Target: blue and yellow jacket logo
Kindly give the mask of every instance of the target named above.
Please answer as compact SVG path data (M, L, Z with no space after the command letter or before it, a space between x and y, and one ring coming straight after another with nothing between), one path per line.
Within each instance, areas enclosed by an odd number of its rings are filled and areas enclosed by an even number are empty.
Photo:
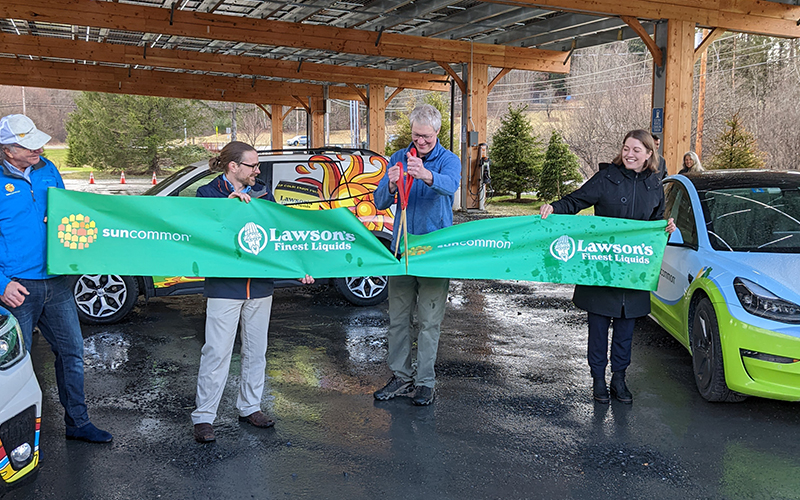
M58 228L58 238L65 248L81 250L86 248L97 239L98 233L98 229L95 222L88 217L81 214L74 214L62 218Z

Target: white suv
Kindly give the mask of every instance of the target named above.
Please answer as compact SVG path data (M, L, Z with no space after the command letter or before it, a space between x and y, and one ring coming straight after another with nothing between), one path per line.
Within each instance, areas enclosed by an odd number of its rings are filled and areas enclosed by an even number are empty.
M358 149L321 148L259 151L260 171L259 178L269 187L277 202L303 209L325 209L346 207L389 248L394 220L394 209L377 210L372 194L385 173L388 161L385 157L371 151ZM203 293L203 278L162 276L79 275L75 281L74 292L80 318L85 323L114 323L125 317L133 308L139 295L149 297ZM368 277L319 279L316 284L331 284L352 304L362 306L376 305L384 301L388 295L387 276L369 276ZM207 161L201 161L180 170L149 190L143 195L194 197L198 188L206 184L220 172L210 172ZM300 285L297 280L276 280L276 287Z
M23 479L33 478L38 471L39 459L39 440L42 394L34 372L30 356L25 348L20 328L15 317L6 308L0 307L0 496L12 487L21 484Z

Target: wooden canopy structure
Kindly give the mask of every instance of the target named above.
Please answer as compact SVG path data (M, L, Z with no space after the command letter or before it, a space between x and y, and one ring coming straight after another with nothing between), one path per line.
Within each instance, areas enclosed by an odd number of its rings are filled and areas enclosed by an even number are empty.
M677 165L678 155L689 148L691 124L692 68L695 57L725 30L789 37L800 37L800 7L789 2L758 0L592 0L204 0L3 0L0 6L0 76L5 84L254 103L266 111L272 121L273 144L282 144L283 120L293 108L302 107L310 116L312 146L323 145L326 99L360 100L369 107L369 145L381 153L385 146L384 115L387 103L404 89L448 90L452 84L465 95L462 134L463 173L461 207L478 208L480 180L477 145L486 141L486 102L493 85L513 69L567 74L572 50L641 36L652 54L658 70L654 82L654 107L664 108L664 153L668 165ZM696 26L713 30L698 49L693 46ZM490 82L489 67L501 69Z

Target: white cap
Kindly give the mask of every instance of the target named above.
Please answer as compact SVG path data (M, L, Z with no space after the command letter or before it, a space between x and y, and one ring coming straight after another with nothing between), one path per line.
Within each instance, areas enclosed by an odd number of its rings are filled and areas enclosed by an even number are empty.
M19 114L4 116L0 121L0 144L6 145L11 144L17 144L25 148L32 150L36 150L44 146L52 137L37 129L33 121L25 115Z

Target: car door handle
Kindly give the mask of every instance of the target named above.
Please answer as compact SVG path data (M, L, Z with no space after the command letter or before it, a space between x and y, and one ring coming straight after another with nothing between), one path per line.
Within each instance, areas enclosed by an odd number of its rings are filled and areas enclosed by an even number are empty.
M688 282L691 283L694 279L693 275L690 272L688 275L687 273Z

